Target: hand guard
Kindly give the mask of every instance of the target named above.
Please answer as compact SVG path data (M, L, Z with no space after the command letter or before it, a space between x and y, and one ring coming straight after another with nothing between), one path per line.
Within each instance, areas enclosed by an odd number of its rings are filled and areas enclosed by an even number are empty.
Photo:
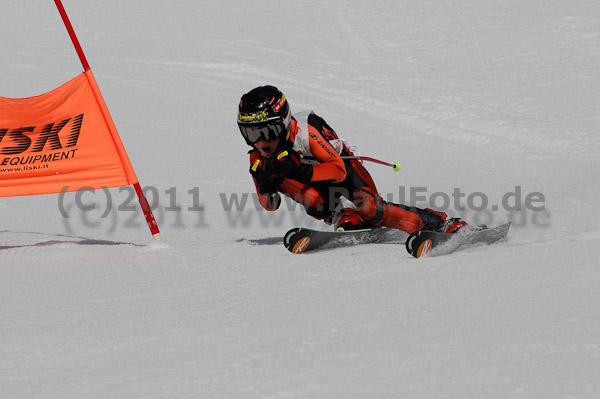
M250 167L250 173L255 180L260 194L271 194L277 192L279 186L284 179L276 170L275 165L275 161L269 158L261 156L260 158L256 159L254 163Z
M275 158L276 171L284 178L292 179L304 184L308 184L311 180L313 173L313 166L308 164L302 164L300 155L295 151L290 149L288 150L282 150L278 152Z

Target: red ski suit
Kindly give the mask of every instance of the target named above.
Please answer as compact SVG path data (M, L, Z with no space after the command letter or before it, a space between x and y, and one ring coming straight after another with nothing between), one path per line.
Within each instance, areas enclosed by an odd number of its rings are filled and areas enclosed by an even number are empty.
M389 203L383 200L379 194L372 178L360 161L354 159L350 160L340 157L354 155L345 144L322 118L312 112L295 114L291 122L290 134L286 144L290 146L302 156L303 162L313 163L313 174L309 184L303 184L293 179L285 179L278 187L278 191L304 205L308 214L318 219L331 222L341 196L347 197L355 206L356 211L366 226L375 225L401 229L409 233L425 228L435 230L441 228L446 218L446 213ZM267 210L272 211L278 209L281 201L277 198L259 192L256 180L254 180L261 204ZM261 156L257 149L250 151L250 162L251 166Z

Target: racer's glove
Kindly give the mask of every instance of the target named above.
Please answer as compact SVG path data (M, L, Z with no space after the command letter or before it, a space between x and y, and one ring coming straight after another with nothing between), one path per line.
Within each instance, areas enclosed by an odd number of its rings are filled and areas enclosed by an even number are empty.
M295 151L291 149L279 151L275 157L275 163L277 172L284 178L292 179L304 184L307 184L311 181L313 173L313 166L309 164L302 164L300 155Z
M277 193L279 185L281 184L284 179L276 169L275 165L275 161L262 155L260 158L256 159L250 167L249 172L255 180L260 194L268 194Z

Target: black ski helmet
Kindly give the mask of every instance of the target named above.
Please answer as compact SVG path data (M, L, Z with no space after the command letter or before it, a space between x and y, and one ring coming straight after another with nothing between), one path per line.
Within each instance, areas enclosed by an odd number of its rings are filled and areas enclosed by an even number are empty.
M252 146L262 139L271 142L284 136L286 140L289 136L291 121L291 111L288 103L283 93L273 86L267 85L255 88L242 96L239 104L238 111L237 122L241 133L248 145Z

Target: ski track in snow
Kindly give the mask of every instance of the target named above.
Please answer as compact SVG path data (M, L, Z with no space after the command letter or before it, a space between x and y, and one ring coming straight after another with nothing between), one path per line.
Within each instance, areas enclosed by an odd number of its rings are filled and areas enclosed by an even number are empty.
M454 142L472 147L493 147L501 146L513 151L532 151L544 149L555 155L560 154L565 146L569 146L579 154L587 152L590 148L583 142L574 141L569 137L553 137L549 142L547 132L533 132L521 129L516 131L504 122L494 122L484 121L467 124L456 125L446 122L447 116L413 107L405 104L399 106L388 102L362 96L343 89L335 89L302 80L293 80L283 75L278 76L271 71L253 67L244 64L194 63L174 63L167 61L163 63L154 63L151 68L170 73L183 73L191 77L201 86L212 85L222 86L227 82L236 82L241 84L251 76L252 80L261 81L277 80L313 99L315 103L335 98L338 105L367 115L379 121L385 121L392 125L398 124L404 130L409 130L419 137L430 136L437 140ZM177 91L159 82L151 85L150 91L193 99L188 95ZM122 81L126 86L148 85L145 81L128 78L124 80L112 75L110 79L117 82ZM142 64L144 61L128 61L134 64ZM408 140L416 140L410 136L402 138ZM118 62L128 62L126 59Z

